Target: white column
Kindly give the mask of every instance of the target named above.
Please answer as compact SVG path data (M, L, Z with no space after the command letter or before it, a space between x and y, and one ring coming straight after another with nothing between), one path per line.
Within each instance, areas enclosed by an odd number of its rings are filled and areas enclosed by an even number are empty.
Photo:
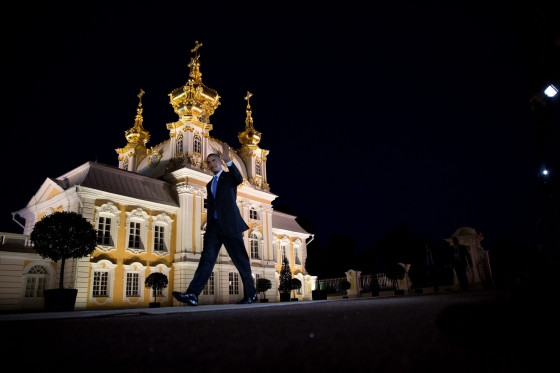
M196 193L194 211L194 245L195 245L194 249L196 253L202 252L202 247L201 224L201 218L203 207L204 199L206 196L206 188L197 188Z
M180 208L178 216L177 243L176 247L178 248L179 252L193 253L193 225L194 193L196 189L184 182L180 182L175 186L179 196L179 202Z

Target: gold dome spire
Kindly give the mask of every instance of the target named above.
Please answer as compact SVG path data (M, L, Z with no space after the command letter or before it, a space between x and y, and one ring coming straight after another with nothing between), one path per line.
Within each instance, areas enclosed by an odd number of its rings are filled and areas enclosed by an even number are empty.
M142 114L143 110L142 105L142 97L145 93L141 88L138 95L139 99L136 118L135 119L135 123L133 127L127 131L125 131L125 136L129 144L146 146L144 145L150 140L150 133L143 128L143 119Z
M220 105L219 96L216 91L205 86L202 82L202 74L200 71L200 55L198 49L203 45L196 40L195 47L190 50L195 54L188 66L190 70L189 74L190 78L183 87L177 88L169 94L170 102L179 118L184 121L195 119L204 124L209 124L208 118L213 114L216 108Z
M255 130L253 126L252 110L249 101L253 94L248 91L244 99L247 100L246 117L246 125L244 131L238 132L238 138L239 142L243 145L242 148L249 148L254 147L260 142L261 138L261 133Z

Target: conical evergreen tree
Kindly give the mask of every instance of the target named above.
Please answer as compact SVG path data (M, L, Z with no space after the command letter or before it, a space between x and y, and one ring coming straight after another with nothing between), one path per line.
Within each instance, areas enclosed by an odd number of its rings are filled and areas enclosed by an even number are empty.
M278 289L280 293L290 293L292 289L291 284L292 275L289 263L287 258L284 255L280 273L279 282L279 287Z

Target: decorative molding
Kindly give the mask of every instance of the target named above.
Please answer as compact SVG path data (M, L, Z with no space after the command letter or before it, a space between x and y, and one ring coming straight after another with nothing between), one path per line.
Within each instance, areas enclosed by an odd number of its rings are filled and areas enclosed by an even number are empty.
M153 218L153 222L156 223L160 222L166 224L171 225L171 224L173 221L165 212L163 213L162 213Z

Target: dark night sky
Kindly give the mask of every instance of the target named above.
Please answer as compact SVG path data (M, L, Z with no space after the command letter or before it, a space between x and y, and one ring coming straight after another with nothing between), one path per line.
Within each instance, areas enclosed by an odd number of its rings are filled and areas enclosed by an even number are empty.
M529 98L551 73L539 64L554 49L551 14L558 14L558 6L548 1L519 3L517 7L487 3L482 7L454 2L451 6L439 1L421 5L408 2L358 7L333 8L326 5L294 9L285 4L223 9L215 3L205 7L189 2L166 2L80 7L73 5L47 5L10 14L14 26L8 35L4 93L8 121L1 124L4 164L2 188L5 196L0 217L0 231L23 232L11 219L11 213L24 207L47 177L57 177L89 160L117 166L116 149L126 145L124 131L133 126L140 87L144 90L144 126L151 134L150 147L169 138L165 123L177 120L166 94L187 83L189 63L195 40L201 41L201 69L204 84L220 93L222 103L211 119L215 129L210 134L238 149L237 133L244 128L246 91L251 90L254 125L262 134L261 148L268 149L268 177L272 192L280 197L272 204L288 206L314 223L318 241L324 246L334 231L352 235L363 249L375 245L388 229L407 223L413 231L437 242L450 236L458 227L469 226L486 235L482 246L489 249L497 239L512 238L524 243L534 243L536 222L548 207L547 197L538 189L537 174L540 164ZM556 149L549 159L559 160L560 136L553 125L549 139ZM551 101L554 123L558 124L559 100ZM549 169L560 171L559 163L549 162ZM556 71L552 74L558 87L560 82Z

